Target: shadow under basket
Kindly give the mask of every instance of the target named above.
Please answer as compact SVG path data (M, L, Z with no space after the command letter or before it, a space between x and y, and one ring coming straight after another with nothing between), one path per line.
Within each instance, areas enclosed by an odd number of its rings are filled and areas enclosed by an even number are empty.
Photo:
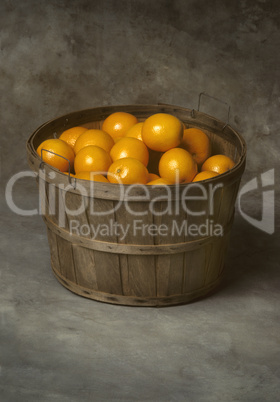
M205 296L216 289L221 280L234 213L234 207L240 182L245 166L246 146L242 137L228 125L204 113L180 107L165 105L127 105L94 108L68 114L45 123L32 134L27 142L27 154L30 167L37 173L43 216L47 228L52 268L55 276L62 285L76 294L99 301L116 304L134 306L165 306L186 303ZM224 154L235 160L235 167L228 172L202 182L167 186L122 186L115 184L78 180L42 162L35 149L46 139L58 137L64 130L77 125L89 128L101 128L102 123L107 116L116 111L124 111L134 114L141 122L154 113L168 113L176 116L188 127L200 127L209 137L212 144L212 154Z

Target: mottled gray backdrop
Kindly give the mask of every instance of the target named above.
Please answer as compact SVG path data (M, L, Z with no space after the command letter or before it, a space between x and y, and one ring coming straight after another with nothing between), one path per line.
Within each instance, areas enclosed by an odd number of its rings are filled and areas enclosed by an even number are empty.
M25 144L32 132L46 121L73 111L105 105L148 103L166 103L197 109L199 93L204 92L227 103L231 107L230 124L245 137L248 148L247 166L241 185L275 168L275 184L269 187L272 192L279 188L280 112L280 8L278 0L54 0L0 0L0 108L1 140L0 323L0 400L6 402L73 401L214 401L274 402L279 399L279 286L279 221L272 235L257 229L243 218L237 207L226 266L224 287L212 297L189 305L163 309L130 308L103 304L78 297L61 286L52 275L45 227L40 216L22 217L15 214L7 207L3 191L12 174L29 169L26 160ZM38 191L34 178L28 178L17 182L14 188L14 201L19 207L29 209L38 207ZM260 189L244 195L242 207L247 214L261 219L262 198ZM223 120L227 119L227 106L203 96L201 110ZM279 198L275 195L276 213L279 209Z
M248 170L256 172L274 167L278 160L280 122L278 118L280 102L279 80L280 76L279 39L280 14L278 0L247 0L232 2L217 0L209 2L202 0L149 1L143 0L93 1L85 0L28 0L24 1L0 0L1 38L1 115L2 169L9 174L25 164L24 144L30 133L42 123L62 114L85 108L107 105L163 102L197 109L199 92L205 92L226 102L231 106L230 124L246 138L248 146ZM226 106L204 98L201 110L225 120L227 115Z

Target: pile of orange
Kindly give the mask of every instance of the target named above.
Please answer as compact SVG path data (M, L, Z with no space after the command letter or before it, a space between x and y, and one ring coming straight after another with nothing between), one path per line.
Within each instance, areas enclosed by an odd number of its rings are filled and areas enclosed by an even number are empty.
M79 126L70 128L62 133L58 139L48 139L38 146L37 152L43 161L63 172L68 172L78 179L91 180L114 183L131 184L165 185L194 182L205 180L226 172L235 166L234 161L225 155L211 155L211 143L207 133L197 128L186 128L182 121L170 114L164 113L157 113L150 116L143 121L139 121L134 115L126 112L115 112L108 116L104 121L100 129L89 129Z

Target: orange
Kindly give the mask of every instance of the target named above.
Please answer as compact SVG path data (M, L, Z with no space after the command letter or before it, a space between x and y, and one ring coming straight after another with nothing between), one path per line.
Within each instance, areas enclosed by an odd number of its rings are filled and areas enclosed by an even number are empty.
M164 113L157 113L147 118L144 123L142 129L142 138L144 143L151 149L155 151L159 151L164 152L172 148L179 146L183 137L183 124L179 119L172 115Z
M149 173L148 178L148 182L155 180L160 178L160 176L156 174L153 173Z
M37 149L37 152L40 157L42 152L42 160L57 169L63 172L69 171L69 161L70 163L70 170L74 169L73 168L74 158L75 157L74 152L70 145L69 145L64 141L60 139L49 139L42 142Z
M142 122L140 122L134 125L129 129L125 135L125 137L131 137L136 138L142 141L142 128L144 123Z
M80 136L77 140L75 144L74 149L75 154L77 154L80 150L86 146L91 145L99 146L109 153L114 144L114 141L111 136L107 133L101 130L97 129L89 129Z
M180 147L187 150L191 154L198 166L201 166L206 159L210 157L211 153L211 145L209 137L202 130L195 128L189 128L184 130L183 137Z
M219 155L214 155L207 159L203 164L201 168L201 171L205 171L205 170L209 171L213 171L218 173L221 174L226 172L232 168L233 168L235 164L233 160L227 156L226 155L218 154Z
M119 140L123 138L124 137L114 137L116 138L112 138L114 139L114 143L118 142Z
M139 183L140 184L146 184L148 180L148 171L144 164L137 159L133 158L123 158L117 160L113 162L108 171L108 175L107 176L108 180L112 183L133 184Z
M153 180L147 183L147 185L169 185L174 184L169 181L163 178L159 178L154 180Z
M113 162L119 159L124 158L128 158L128 157L137 159L141 162L146 166L147 166L149 159L149 153L148 149L145 144L141 141L135 138L129 137L122 137L119 141L115 143L110 152L111 157Z
M203 171L199 173L194 177L195 178L191 181L195 182L208 179L214 177L218 175L218 173L213 171Z
M104 175L98 174L94 173L96 172L84 171L82 171L78 173L74 176L78 179L89 180L93 181L104 182L109 183L109 182Z
M119 137L123 137L130 128L137 123L138 123L138 119L133 115L129 113L125 112L115 112L108 116L104 121L102 126L102 130L106 132L114 138Z
M60 136L59 139L63 140L64 141L70 145L72 149L73 149L76 142L80 135L87 131L87 128L78 126L65 130Z
M89 146L82 148L77 154L75 158L74 165L76 175L77 174L84 171L95 172L106 172L111 164L112 162L110 157L108 153L102 148L97 146L89 145Z
M181 148L174 148L165 152L162 156L159 163L159 172L161 177L166 179L172 183L191 182L197 173L197 165L189 152Z

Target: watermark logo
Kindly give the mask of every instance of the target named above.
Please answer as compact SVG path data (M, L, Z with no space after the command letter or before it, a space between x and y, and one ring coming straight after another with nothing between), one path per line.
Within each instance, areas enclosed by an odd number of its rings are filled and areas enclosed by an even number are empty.
M155 216L172 215L179 215L183 212L191 216L202 216L213 215L215 208L214 204L216 191L223 186L221 183L203 185L197 182L193 183L191 187L187 186L180 190L180 183L175 183L175 190L170 188L170 186L161 186L161 190L158 195L151 197L149 186L141 184L124 185L121 183L118 184L118 202L115 202L112 210L102 211L99 209L95 209L94 198L96 182L92 180L89 181L89 186L84 186L82 181L76 180L74 187L71 181L65 185L63 182L58 182L57 177L55 172L46 173L40 169L38 174L30 171L23 171L18 173L11 177L6 186L6 201L11 210L18 215L26 216L30 216L39 214L44 215L55 215L59 218L60 215L65 213L73 216L77 216L88 210L91 215L103 216L117 211L122 205L130 215L137 216L144 216L150 214ZM39 189L39 198L40 202L38 208L30 210L21 209L14 201L14 187L19 180L27 177L32 177L38 179ZM73 188L76 194L80 194L84 200L78 205L73 205L69 206L67 203L67 194L73 192ZM139 211L132 201L145 202L148 207ZM163 209L158 210L157 208L157 203L164 203ZM91 172L93 176L103 174L105 172ZM60 220L59 226L64 227L63 220ZM94 201L89 203L89 198Z
M141 230L143 236L163 236L167 234L173 236L223 236L223 228L215 220L215 212L219 207L223 184L202 183L196 182L190 186L180 187L177 183L171 192L170 186L162 186L159 195L151 197L149 186L139 184L127 186L119 184L119 198L110 210L101 210L95 206L94 188L96 182L90 181L90 186L84 186L82 181L75 181L75 187L71 181L64 184L55 180L57 173L53 172L46 174L44 170L40 169L38 174L30 171L19 172L12 176L6 186L5 192L7 205L16 214L24 216L44 215L55 216L59 226L64 229L67 219L72 233L88 237L110 236L115 235L122 240L129 234L138 235ZM260 230L269 234L273 234L275 230L275 210L274 169L271 169L254 178L246 183L241 187L237 196L237 206L241 215L247 222ZM26 210L17 205L14 200L14 188L19 180L26 177L37 178L39 186L39 203L38 208ZM99 216L99 222L103 221L105 215L114 216L120 208L124 208L129 215L134 217L135 223L133 228L120 227L118 223L111 221L109 226L81 226L78 219L81 214L92 217ZM251 216L242 209L242 200L245 195L257 190L260 194L262 205L262 215L260 220ZM179 218L180 227L176 220L171 224L171 232L161 225L157 227L153 224L147 227L141 226L140 222L144 222L143 218L149 214L153 216L156 222L159 217L168 215ZM74 189L82 197L75 197L80 203L67 203L68 196ZM145 202L145 208L139 210L133 200L140 202ZM55 184L50 184L53 180ZM161 208L157 208L160 203Z
M270 188L274 185L274 168L266 172L262 173L260 177L260 185L259 187L257 178L254 178L245 184L240 190L237 198L238 208L241 215L245 220L255 227L269 234L273 234L275 230L275 193L274 188ZM257 219L250 216L243 211L241 205L241 198L246 194L252 191L260 189L258 188L260 187L262 198L262 216L260 220Z
M205 237L214 236L221 237L224 233L223 226L210 219L206 219L205 222L198 225L194 223L189 224L188 220L184 219L179 223L174 219L168 224L158 224L152 223L148 224L140 219L135 219L130 223L119 223L111 219L106 223L90 224L82 223L78 220L72 219L69 223L69 231L71 235L82 236L89 237L94 240L97 238L117 236L121 242L132 236L151 237L172 237L176 236L185 237Z

